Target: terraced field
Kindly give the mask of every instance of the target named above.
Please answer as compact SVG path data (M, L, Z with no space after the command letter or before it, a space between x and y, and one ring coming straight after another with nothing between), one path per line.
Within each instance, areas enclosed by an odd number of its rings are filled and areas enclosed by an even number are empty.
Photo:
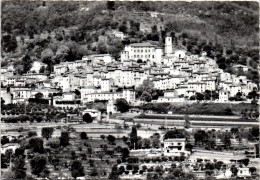
M237 116L228 117L224 116L202 116L192 115L194 116L189 116L188 118L191 124L191 127L197 127L206 126L210 127L223 126L231 126L229 127L236 126L241 126L246 127L259 126L259 122L260 121L243 119ZM158 125L177 126L184 126L185 122L185 116L183 115L165 115L159 114L161 115L155 114L151 114L147 115L138 116L133 120L137 123L148 124Z

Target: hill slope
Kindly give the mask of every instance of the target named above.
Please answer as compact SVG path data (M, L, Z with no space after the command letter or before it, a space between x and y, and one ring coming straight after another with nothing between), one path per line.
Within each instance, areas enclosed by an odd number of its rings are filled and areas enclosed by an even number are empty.
M185 48L192 53L199 54L202 50L207 51L208 56L216 59L220 67L226 71L233 72L232 65L236 63L250 65L252 69L247 76L257 82L258 79L257 66L259 59L259 10L258 3L254 2L144 2L117 2L113 3L99 2L2 2L2 54L5 60L2 63L3 66L12 61L19 65L25 59L24 54L30 57L25 64L37 60L43 61L51 66L62 61L69 61L81 58L83 55L93 53L110 53L117 57L125 44L138 41L147 40L154 40L163 43L166 34L170 34L174 38L175 46ZM112 29L116 29L129 35L129 39L123 41L109 36L107 32ZM149 12L156 12L161 13L154 16ZM27 69L20 66L21 73Z

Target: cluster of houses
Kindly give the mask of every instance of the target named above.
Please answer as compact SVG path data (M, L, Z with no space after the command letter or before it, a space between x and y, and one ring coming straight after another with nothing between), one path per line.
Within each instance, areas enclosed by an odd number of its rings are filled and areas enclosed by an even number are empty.
M1 87L2 85L1 98L7 103L26 103L29 98L34 98L35 94L42 93L44 99L53 100L53 105L58 106L75 107L76 102L80 102L81 105L87 103L97 101L114 101L119 98L125 98L129 104L136 102L135 95L135 88L141 85L145 79L153 82L154 88L165 91L164 96L159 97L155 102L181 102L193 96L197 93L204 93L206 90L218 92L219 94L218 102L228 102L230 97L234 97L239 92L246 97L257 85L250 80L245 76L239 76L224 72L219 68L214 59L208 58L205 52L200 55L189 55L183 50L178 50L174 49L171 37L166 37L165 42L165 47L161 47L151 42L134 43L127 45L121 53L121 62L117 61L109 54L99 54L83 56L82 60L63 62L54 66L50 75L41 72L47 65L38 61L33 62L32 67L28 73L21 75L16 75L15 70L12 65L1 68ZM74 93L77 89L80 93L80 97Z

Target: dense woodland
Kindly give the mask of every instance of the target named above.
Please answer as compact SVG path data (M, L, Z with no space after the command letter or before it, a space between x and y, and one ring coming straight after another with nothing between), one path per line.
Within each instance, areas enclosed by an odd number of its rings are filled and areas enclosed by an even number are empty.
M120 52L126 44L148 40L157 41L159 45L163 45L164 39L166 35L172 35L175 47L187 49L191 54L199 54L203 51L206 51L209 57L215 58L220 68L232 73L244 74L258 84L258 73L257 68L259 61L259 6L257 2L147 2L2 2L2 53L3 59L1 65L5 66L13 62L19 74L26 72L30 67L31 61L40 60L49 65L49 71L53 65L65 61L72 61L81 59L83 55L95 53L110 53L118 59ZM108 32L113 29L121 31L128 35L128 39L122 40L110 36ZM240 64L247 65L251 67L248 73L237 72L231 67L235 64ZM146 12L153 12L154 11L164 13L155 18ZM143 32L141 27L146 27L150 28L151 32Z

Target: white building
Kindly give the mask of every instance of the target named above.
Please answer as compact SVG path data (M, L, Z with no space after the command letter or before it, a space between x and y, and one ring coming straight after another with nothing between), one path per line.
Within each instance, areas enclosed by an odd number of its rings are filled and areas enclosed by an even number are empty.
M122 40L126 38L127 36L122 32L116 30L112 30L109 34L114 37L118 38Z
M110 63L114 61L114 58L109 54L92 54L94 55L90 55L84 56L83 55L82 60L87 60L91 62L93 64L106 64Z
M248 167L242 167L244 168L240 167L242 168L238 168L237 177L241 177L245 178L246 177L250 177L251 175L251 174Z
M113 114L117 112L118 112L113 100L109 100L107 104L107 114Z
M122 98L126 99L127 102L130 103L135 101L135 91L126 89L120 92L105 92L97 91L87 94L81 94L81 99L82 103L84 103L93 102L97 100L100 101L116 100L117 99ZM84 92L83 90L82 92Z
M185 150L185 146L186 142L185 138L168 138L170 139L165 139L164 142L164 155L169 156L179 156L183 153L187 156L188 154L189 156L190 152Z
M40 73L40 71L42 68L46 68L47 66L48 65L39 61L34 61L32 64L32 66L29 72L32 73Z
M11 101L12 99L10 93L7 92L7 89L1 88L1 93L0 91L1 96L1 100L2 99L5 101L4 104L9 104L13 101Z
M228 102L229 100L229 92L222 90L220 90L219 93L219 101L222 102Z
M163 49L162 48L152 44L148 42L145 42L141 43L135 43L125 46L124 52L123 50L121 53L121 62L122 62L126 60L132 59L137 61L139 59L143 60L141 61L145 61L149 60L154 63L161 64L162 60L163 53Z

